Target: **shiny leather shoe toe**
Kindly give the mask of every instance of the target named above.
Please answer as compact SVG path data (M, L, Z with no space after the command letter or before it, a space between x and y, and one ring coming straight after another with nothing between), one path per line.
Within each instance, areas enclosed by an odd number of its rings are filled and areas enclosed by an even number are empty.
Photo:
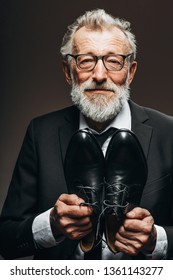
M84 252L88 252L93 248L97 238L96 234L98 218L101 210L104 176L104 169L105 165L104 158L102 151L94 136L90 130L85 129L81 130L78 130L72 137L67 150L64 165L64 170L68 191L71 194L76 194L80 197L84 199L85 203L84 204L93 207L93 229L91 233L81 240L80 244L81 248Z
M115 245L115 236L124 218L124 214L134 208L134 207L139 205L144 186L146 182L148 172L146 159L141 146L135 134L129 130L125 129L121 129L116 131L112 137L108 147L105 159L106 159L106 172L105 179L106 183L105 188L104 211L105 215L105 234L107 243L110 249L114 252L116 252Z

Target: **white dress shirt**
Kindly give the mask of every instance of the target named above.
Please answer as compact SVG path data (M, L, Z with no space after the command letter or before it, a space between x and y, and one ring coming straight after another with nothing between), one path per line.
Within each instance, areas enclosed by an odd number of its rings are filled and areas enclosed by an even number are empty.
M57 246L64 238L63 236L56 241L53 236L50 225L50 214L51 208L49 210L39 215L34 219L32 228L33 234L34 239L38 247L42 247L47 248ZM157 237L155 249L152 254L147 254L145 251L146 258L151 259L162 259L166 258L168 241L167 240L167 236L165 231L162 227L155 225L157 233ZM125 102L121 111L106 129L106 130L110 127L114 127L120 129L124 128L131 130L131 114L128 102ZM119 252L121 253L114 254L110 251L105 242L102 242L102 259L125 259L125 253ZM84 259L84 254L79 245L74 255L74 259ZM79 129L89 128L82 114L80 114L80 122ZM103 154L105 155L111 136L105 141L102 147ZM127 255L126 259L128 259Z

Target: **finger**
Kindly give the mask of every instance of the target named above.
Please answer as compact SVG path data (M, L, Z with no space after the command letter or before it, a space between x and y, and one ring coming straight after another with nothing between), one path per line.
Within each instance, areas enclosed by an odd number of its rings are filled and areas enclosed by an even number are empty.
M81 237L86 235L90 233L91 231L92 233L92 224L90 223L86 225L76 226L72 223L73 224L68 223L70 224L66 223L68 224L64 225L60 224L60 226L62 233L71 239L80 239Z
M59 200L58 207L56 207L57 215L60 218L64 216L70 217L73 218L79 218L91 216L93 212L93 209L91 207L85 206L68 205L60 201Z
M78 206L82 203L84 203L84 200L76 195L77 194L63 194L59 197L58 201L60 201L68 205L78 205Z
M115 237L115 239L120 240L118 241L125 240L126 240L127 244L129 242L131 242L135 244L139 244L141 246L147 242L149 238L149 235L145 233L141 232L138 232L126 231L123 226L119 229L119 230Z
M70 226L77 227L80 229L83 227L92 227L92 223L90 218L86 217L88 218L76 219L72 219L68 217L64 217L60 219L59 222L61 226L65 228L66 227Z
M153 225L154 222L152 216L150 216L146 217L146 218L142 220L136 219L125 219L125 221L123 223L124 230L127 232L131 231L132 232L138 232L145 233L147 234L151 232Z
M90 232L92 229L92 225L90 224L88 225L83 225L79 228L78 226L72 225L74 226L70 225L65 228L65 229L67 233L74 232Z
M131 231L124 228L124 226L121 226L119 230L116 235L116 239L118 239L120 237L132 240L136 240L137 238L137 236L139 232L135 231Z
M122 234L118 233L116 235L116 240L124 244L135 247L137 249L138 249L142 248L143 244L139 237L135 235L137 234L132 234L124 236Z
M145 218L146 217L151 215L149 211L146 209L138 207L135 207L134 209L127 213L126 212L126 217L130 219L141 219L141 220Z
M123 252L130 255L134 255L133 256L138 254L140 250L139 248L138 250L137 246L134 246L134 244L126 242L125 240L122 242L118 240L115 241L115 246L118 251Z
M90 229L91 230L80 231L80 232L73 229L73 230L70 231L64 234L70 239L75 240L79 240L83 238L89 234L90 234L92 230Z

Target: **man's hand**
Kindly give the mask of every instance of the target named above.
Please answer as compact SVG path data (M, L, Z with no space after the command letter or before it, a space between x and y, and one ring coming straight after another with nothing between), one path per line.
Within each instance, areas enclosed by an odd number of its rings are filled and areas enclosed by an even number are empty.
M122 225L116 235L116 239L115 244L117 250L131 255L137 255L140 251L145 250L153 251L155 247L156 241L156 230L154 226L154 220L149 211L145 209L137 207L127 213L124 221Z
M78 240L83 238L85 236L92 231L92 224L91 219L92 213L93 211L91 207L86 206L82 206L81 203L84 203L84 200L78 197L77 195L73 194L62 194L58 199L55 204L55 205L50 214L50 221L53 234L55 238L59 235L63 234L64 235L70 239L74 240Z

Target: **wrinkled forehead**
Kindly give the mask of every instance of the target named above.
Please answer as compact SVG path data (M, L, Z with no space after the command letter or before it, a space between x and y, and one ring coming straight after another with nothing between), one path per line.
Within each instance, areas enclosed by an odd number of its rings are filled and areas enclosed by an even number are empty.
M118 50L128 52L130 49L130 45L126 35L122 30L116 27L107 27L100 29L93 29L85 27L81 27L74 35L72 45L72 52L75 53L79 53L82 49L86 50L92 48L94 48L100 50L106 48L106 49L113 48L118 48Z

